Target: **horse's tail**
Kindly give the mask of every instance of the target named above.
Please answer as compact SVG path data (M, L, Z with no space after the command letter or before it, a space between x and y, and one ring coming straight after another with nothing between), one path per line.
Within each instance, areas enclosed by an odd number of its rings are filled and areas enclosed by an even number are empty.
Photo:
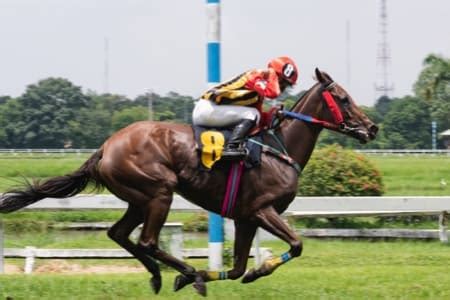
M42 182L38 181L31 183L26 180L26 187L24 190L16 189L10 191L0 196L0 213L7 213L15 211L48 197L57 198L64 198L73 196L83 191L91 181L94 185L94 190L98 190L102 188L103 184L97 170L97 164L102 157L103 150L99 149L76 171L74 173L49 179Z

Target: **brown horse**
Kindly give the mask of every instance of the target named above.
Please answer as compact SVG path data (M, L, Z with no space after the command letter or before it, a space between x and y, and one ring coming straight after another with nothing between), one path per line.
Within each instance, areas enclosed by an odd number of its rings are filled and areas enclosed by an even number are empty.
M158 246L159 235L169 212L174 191L178 193L195 204L207 210L220 214L228 168L219 167L207 172L199 169L199 158L191 127L187 125L155 122L137 122L115 133L75 173L50 179L42 183L34 183L23 189L8 192L0 198L0 212L12 212L47 197L62 198L72 196L82 191L89 182L105 187L122 200L128 202L129 206L123 217L108 231L108 235L140 261L152 275L150 283L155 293L159 292L162 282L159 266L155 259L181 272L174 281L175 292L191 282L200 294L206 295L206 282L221 279L236 279L244 275L253 238L258 227L265 229L289 244L290 250L279 257L268 259L258 268L248 271L241 282L247 283L270 274L280 265L292 258L300 256L302 249L302 242L280 217L297 193L298 171L279 157L263 153L260 166L245 171L242 176L241 187L232 217L235 223L234 266L228 272L197 271L193 267L163 251ZM349 135L364 143L375 138L377 128L355 104L350 95L327 74L316 69L317 83L292 107L291 112L312 116L318 122L312 123L295 120L288 112L274 129L275 133L283 143L290 157L303 168L307 164L319 134L324 127ZM129 240L130 233L142 222L143 227L137 244ZM264 143L276 146L273 136L265 135ZM336 120L336 114L340 115L340 120ZM330 106L329 100L336 105Z

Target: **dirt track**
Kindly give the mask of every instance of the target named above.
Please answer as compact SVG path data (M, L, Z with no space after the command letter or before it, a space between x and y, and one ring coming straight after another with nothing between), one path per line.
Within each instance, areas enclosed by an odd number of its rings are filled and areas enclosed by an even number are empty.
M69 262L65 260L52 260L36 266L33 271L34 274L56 273L61 274L75 274L98 273L96 274L105 273L136 273L145 272L145 269L143 267L119 265L100 265L86 266L75 263ZM21 266L10 264L6 264L4 270L5 268L5 274L23 274L24 272L23 266Z

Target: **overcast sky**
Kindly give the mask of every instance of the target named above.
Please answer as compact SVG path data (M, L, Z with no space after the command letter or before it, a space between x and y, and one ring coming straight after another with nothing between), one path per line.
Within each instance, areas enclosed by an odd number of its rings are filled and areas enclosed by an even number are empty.
M86 91L104 92L105 38L109 40L109 91L133 98L151 89L161 95L171 91L198 97L206 88L206 0L126 0L0 0L0 95L20 96L28 85L50 76L66 78ZM379 23L380 0L281 0L273 1L251 0L222 0L222 80L226 79L251 68L263 68L271 57L283 55L291 56L301 69L297 90L309 88L313 83L312 76L316 66L327 72L350 92L359 104L373 105L375 96L374 85L377 78L376 54L379 41ZM411 88L422 67L422 61L430 52L450 57L450 0L387 0L388 16L388 39L392 59L390 69L391 79L395 86L394 96L400 97L411 93ZM350 44L346 43L346 23L350 28ZM348 62L350 66L350 77L346 76ZM347 61L347 50L351 60Z

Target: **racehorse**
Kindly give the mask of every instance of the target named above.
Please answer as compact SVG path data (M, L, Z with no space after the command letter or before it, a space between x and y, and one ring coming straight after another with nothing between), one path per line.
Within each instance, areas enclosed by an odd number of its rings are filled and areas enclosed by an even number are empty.
M231 217L235 223L234 265L230 271L218 272L196 269L159 248L158 243L160 233L169 212L174 191L193 203L211 212L220 213L228 172L227 168L214 168L210 171L199 170L199 157L191 125L144 121L134 123L112 135L79 169L71 174L52 178L42 182L29 183L22 189L10 191L0 197L0 212L5 213L17 210L47 197L63 198L72 196L82 191L91 182L97 187L105 187L115 195L128 203L128 208L122 218L108 230L108 236L138 259L152 275L150 284L154 292L158 293L162 285L160 269L155 259L182 273L175 278L174 288L175 292L191 283L200 295L206 295L206 281L229 279L234 280L244 275L242 282L247 283L270 274L278 267L292 258L300 256L302 251L302 243L299 237L288 227L280 216L297 194L298 170L295 166L305 167L312 153L321 129L327 128L355 138L364 143L375 138L378 128L357 106L350 95L326 73L315 68L316 82L295 104L290 111L279 113L279 122L273 129L274 135L264 135L263 142L269 145L283 144L291 163L276 156L263 152L260 165L247 170L242 174L240 191ZM289 251L278 257L266 259L261 266L245 273L251 244L258 226L262 228L289 244ZM137 242L132 242L129 238L130 233L143 222L142 232Z

